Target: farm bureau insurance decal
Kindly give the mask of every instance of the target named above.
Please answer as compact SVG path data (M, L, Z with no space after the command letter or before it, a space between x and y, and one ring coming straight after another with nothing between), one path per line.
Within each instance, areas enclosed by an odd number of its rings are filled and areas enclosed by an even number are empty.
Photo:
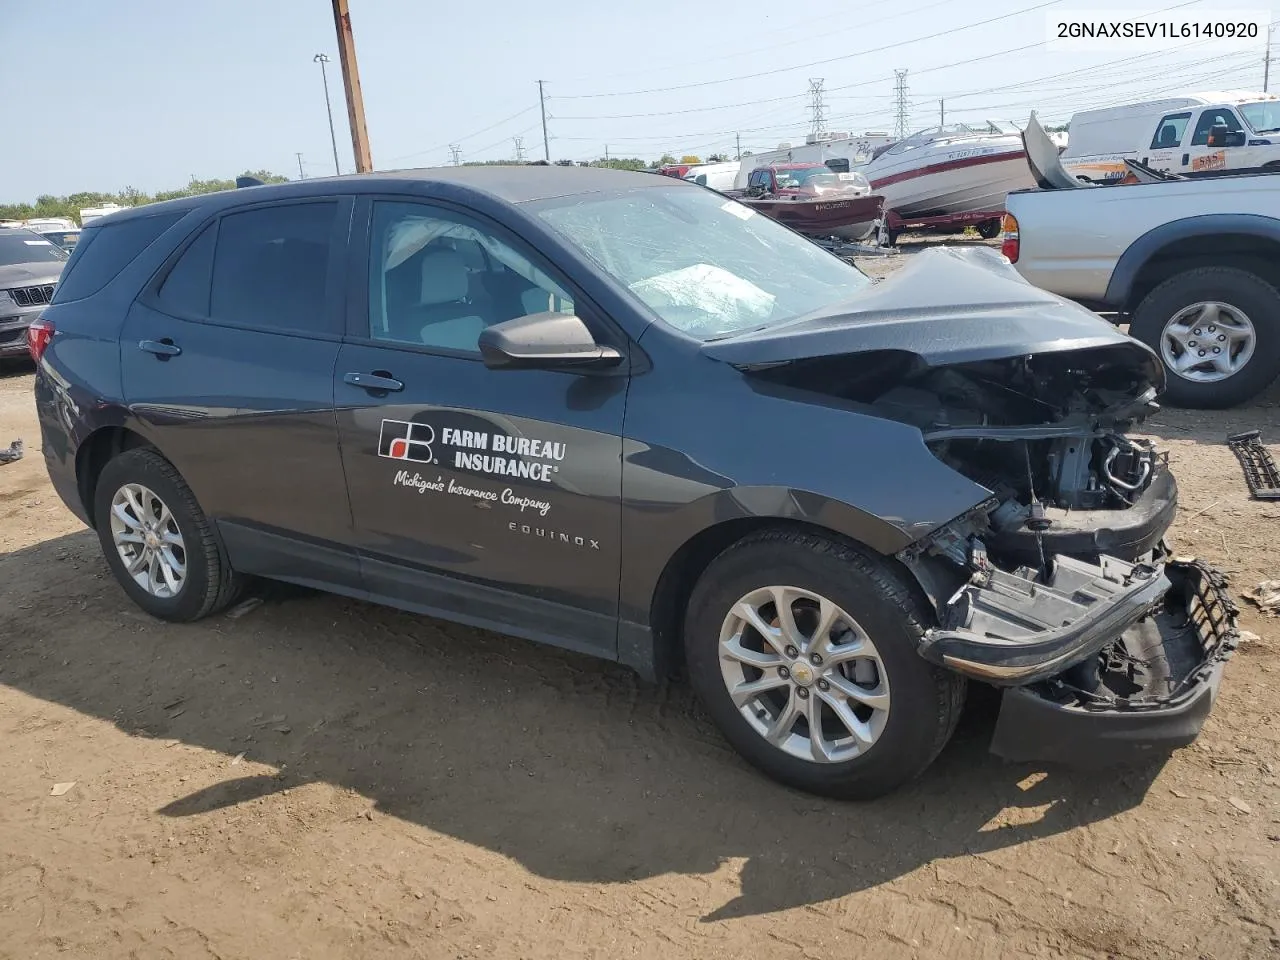
M434 465L440 463L439 456L444 456L446 464L454 469L493 476L520 478L549 485L566 455L565 443L513 436L499 432L466 430L445 426L438 430L431 424L383 419L381 426L378 453L380 457Z

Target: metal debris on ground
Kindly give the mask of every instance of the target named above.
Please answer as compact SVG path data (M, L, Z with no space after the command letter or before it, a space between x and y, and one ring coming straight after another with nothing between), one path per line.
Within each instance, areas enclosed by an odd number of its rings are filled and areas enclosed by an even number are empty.
M70 782L63 782L54 784L51 790L50 796L59 797L66 794L77 784L75 780Z
M1268 612L1275 612L1280 609L1280 580L1270 580L1261 582L1246 595L1248 599L1254 603L1262 610Z
M22 439L17 439L10 444L8 448L4 450L0 450L0 464L7 464L21 459L24 455L24 445Z
M1254 430L1228 436L1227 443L1240 461L1251 495L1256 499L1280 499L1280 470L1269 452L1261 441L1260 431Z

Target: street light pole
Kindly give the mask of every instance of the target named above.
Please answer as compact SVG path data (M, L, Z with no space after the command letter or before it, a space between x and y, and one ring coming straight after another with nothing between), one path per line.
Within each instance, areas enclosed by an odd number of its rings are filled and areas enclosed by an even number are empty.
M335 169L335 175L340 175L340 171L334 126L327 80L327 74L325 66L330 60L324 53L318 53L313 58L313 62L319 63L321 68L328 119L329 124Z

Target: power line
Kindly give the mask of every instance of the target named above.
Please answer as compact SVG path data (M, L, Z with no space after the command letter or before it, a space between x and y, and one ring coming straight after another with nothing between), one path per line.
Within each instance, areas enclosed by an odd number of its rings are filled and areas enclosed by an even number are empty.
M716 85L767 76L844 61L909 45L973 29L1060 4L1065 0L1046 0L1046 1L1005 14L926 35L834 57L764 71L712 80L632 91L561 96L560 99L593 99L669 92ZM1049 41L1042 41L1040 45Z
M459 144L512 121L532 111L536 107L528 106L512 115L462 137L455 138L453 142ZM391 158L389 162L393 162L443 150L451 144L446 143L431 148Z

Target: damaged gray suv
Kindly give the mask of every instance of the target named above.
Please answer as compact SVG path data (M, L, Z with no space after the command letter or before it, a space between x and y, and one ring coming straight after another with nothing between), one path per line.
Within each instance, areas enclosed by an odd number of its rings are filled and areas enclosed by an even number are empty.
M1126 431L1157 409L1162 367L1151 351L1081 308L1031 287L986 250L931 252L882 283L747 207L691 183L619 171L528 166L413 171L259 186L120 212L87 226L54 297L28 332L47 469L62 499L94 530L122 590L154 617L187 622L227 607L251 577L276 578L618 660L653 679L681 664L723 734L746 759L782 782L830 796L873 797L925 770L951 737L971 683L1004 691L992 748L1004 757L1094 763L1135 761L1191 742L1208 714L1238 635L1222 576L1195 560L1171 556L1163 538L1176 512L1176 485L1162 456Z

